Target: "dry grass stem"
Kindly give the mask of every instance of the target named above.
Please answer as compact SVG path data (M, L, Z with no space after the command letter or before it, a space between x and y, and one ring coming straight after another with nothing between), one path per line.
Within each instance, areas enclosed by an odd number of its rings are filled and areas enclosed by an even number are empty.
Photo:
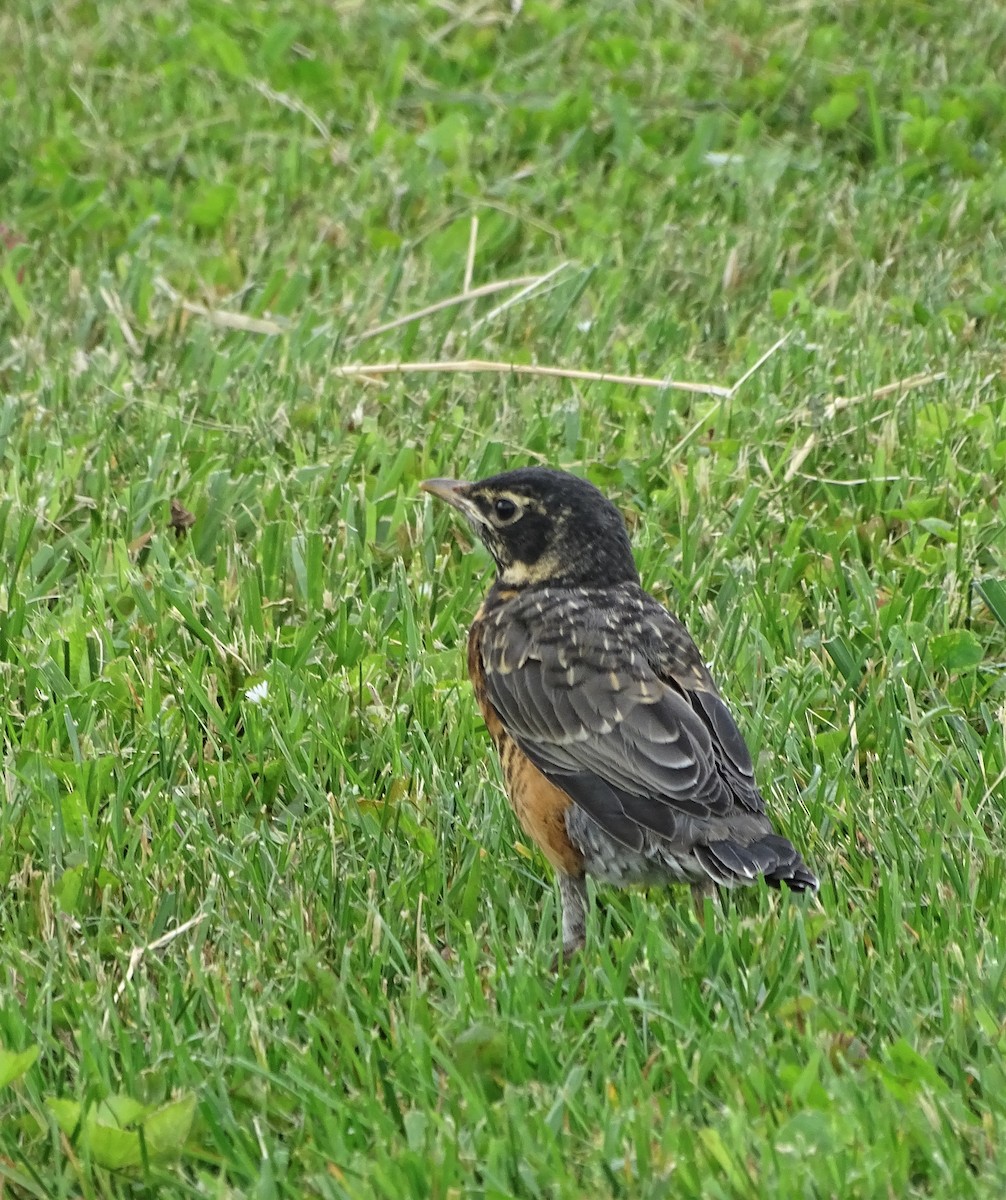
M551 276L551 272L546 275L529 275L494 281L475 288L466 290L368 329L346 341L350 345L355 345L439 312L513 288L532 289Z
M499 315L533 295L540 295L552 289L546 289L545 285L554 279L571 265L569 262L563 262L528 284L513 296L491 310L472 324L468 333L473 332L496 319Z
M734 390L716 385L657 378L591 371L562 367L512 363L473 359L456 361L424 361L404 363L369 363L349 364L334 368L331 375L345 378L403 374L457 373L464 374L511 374L516 376L558 378L587 382L610 383L630 386L680 391L723 398L731 396Z
M462 291L466 296L470 291L473 278L479 226L478 217L473 214L471 220L469 240Z
M865 401L880 399L892 394L907 392L927 385L945 380L947 376L946 372L937 372L933 373L919 373L876 388L872 391L849 397L840 396L834 398L825 408L824 413L825 419L831 419L840 411Z

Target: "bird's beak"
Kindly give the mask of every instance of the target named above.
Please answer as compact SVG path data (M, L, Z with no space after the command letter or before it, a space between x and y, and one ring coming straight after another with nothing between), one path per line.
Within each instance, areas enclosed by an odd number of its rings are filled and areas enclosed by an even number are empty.
M459 511L469 519L478 519L478 510L466 494L470 484L465 481L459 481L447 479L432 479L420 483L420 489L444 501Z

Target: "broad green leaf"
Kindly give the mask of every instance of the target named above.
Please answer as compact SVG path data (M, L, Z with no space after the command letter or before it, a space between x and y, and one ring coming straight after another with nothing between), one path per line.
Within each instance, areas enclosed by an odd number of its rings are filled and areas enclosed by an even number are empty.
M91 1106L84 1118L79 1137L98 1165L110 1170L141 1166L145 1156L148 1161L170 1160L180 1154L190 1133L196 1105L195 1095L188 1094L152 1112L146 1106L126 1095L117 1094ZM74 1101L51 1099L46 1104L63 1133L72 1136L80 1124L80 1105Z
M149 1115L143 1123L143 1131L150 1159L158 1161L173 1158L181 1153L190 1134L196 1108L196 1096L189 1092L177 1100L163 1106Z
M39 1056L40 1048L37 1044L23 1051L16 1052L0 1049L0 1088L22 1077Z
M966 630L955 630L945 634L935 635L929 643L934 665L938 668L950 671L957 671L972 668L982 661L984 654L982 644L974 634Z
M45 1102L47 1108L52 1115L62 1133L68 1136L72 1136L80 1123L81 1107L78 1102L66 1099L54 1098L48 1098Z
M842 127L848 122L858 109L859 103L857 96L851 92L842 92L833 96L825 103L813 109L812 119L825 130L832 130Z
M88 1122L95 1122L101 1125L122 1129L138 1123L142 1120L148 1111L146 1107L131 1097L121 1094L111 1094L101 1101L92 1106L88 1113Z
M54 889L59 908L64 912L69 913L77 912L83 886L84 868L79 866L66 869L60 877Z
M134 1130L101 1123L93 1114L98 1106L90 1110L85 1122L81 1137L98 1165L110 1170L114 1170L141 1165L143 1160L139 1134Z
M205 231L214 231L224 222L237 201L237 190L234 185L227 183L206 185L202 187L188 205L187 216L191 224Z

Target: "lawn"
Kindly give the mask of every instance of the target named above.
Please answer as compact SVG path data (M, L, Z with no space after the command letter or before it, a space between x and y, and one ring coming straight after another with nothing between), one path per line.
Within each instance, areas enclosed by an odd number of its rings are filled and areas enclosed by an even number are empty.
M0 853L0 1191L5 1197L644 1198L1000 1198L1006 1191L1006 552L1006 256L1006 7L935 0L659 3L540 0L245 0L5 0L0 18L0 666L5 694ZM475 476L530 462L567 466L598 483L627 514L644 583L688 622L748 737L773 815L823 881L810 902L760 889L726 897L703 928L685 890L599 891L586 951L556 976L558 897L545 862L520 837L464 673L464 637L491 570L460 524L417 490L428 475ZM631 378L562 377L539 367ZM523 368L480 373L474 360Z

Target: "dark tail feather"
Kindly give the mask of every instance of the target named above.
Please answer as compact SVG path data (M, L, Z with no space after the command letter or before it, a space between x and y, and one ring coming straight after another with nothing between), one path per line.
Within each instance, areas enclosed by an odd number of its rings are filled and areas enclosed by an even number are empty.
M732 887L748 885L761 875L772 886L778 888L784 883L794 891L817 890L818 880L804 863L799 854L788 840L778 835L770 834L745 846L728 839L695 846L694 851L702 867L713 881L722 886Z

